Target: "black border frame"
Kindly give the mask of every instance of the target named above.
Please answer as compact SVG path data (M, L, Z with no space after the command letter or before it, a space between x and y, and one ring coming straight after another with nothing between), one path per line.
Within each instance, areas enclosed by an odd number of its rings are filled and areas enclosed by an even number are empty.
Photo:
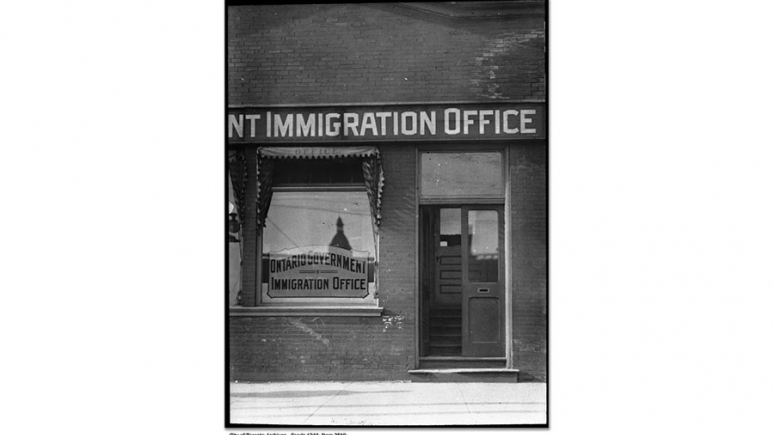
M426 426L369 426L369 428L422 429L440 428L444 429L469 428L550 428L551 417L550 344L550 239L550 162L551 158L550 133L550 121L551 117L550 104L550 0L543 0L544 43L544 71L546 79L545 104L546 181L546 352L546 424L478 425ZM317 425L313 426L256 424L238 424L230 422L230 371L229 314L228 237L224 237L224 291L223 298L224 326L224 355L225 359L224 370L224 428L316 428L342 428L342 426ZM272 2L267 3L248 0L225 0L223 8L224 14L224 55L223 59L224 77L223 138L224 198L223 205L224 209L223 234L228 235L228 128L229 97L228 88L228 6L263 4L279 4ZM326 2L316 2L302 1L301 4L317 4Z

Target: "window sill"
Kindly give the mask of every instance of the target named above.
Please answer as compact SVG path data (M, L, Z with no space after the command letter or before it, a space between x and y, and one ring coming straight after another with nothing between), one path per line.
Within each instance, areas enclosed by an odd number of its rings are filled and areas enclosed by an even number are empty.
M229 307L229 316L270 316L274 317L285 316L333 316L337 317L350 316L381 316L384 307L372 306L261 306L257 307Z

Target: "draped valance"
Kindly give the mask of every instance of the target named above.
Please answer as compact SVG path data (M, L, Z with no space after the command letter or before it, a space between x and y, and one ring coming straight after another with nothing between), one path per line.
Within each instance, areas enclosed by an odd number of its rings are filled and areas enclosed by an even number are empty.
M381 222L381 207L384 179L380 153L376 146L343 146L339 147L258 147L257 152L257 216L259 230L263 228L270 204L272 193L272 183L275 159L319 159L358 158L362 159L362 167L365 187L369 201L374 226L377 230Z
M336 158L359 157L368 157L379 156L379 152L376 146L341 146L339 147L262 147L258 149L258 154L266 158L324 159Z

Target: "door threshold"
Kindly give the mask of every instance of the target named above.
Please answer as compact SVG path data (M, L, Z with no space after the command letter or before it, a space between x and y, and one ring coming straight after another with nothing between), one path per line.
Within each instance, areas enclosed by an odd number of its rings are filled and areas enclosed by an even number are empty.
M504 357L470 357L448 356L425 356L418 359L421 361L504 361L508 358Z
M503 357L469 357L447 356L432 356L428 357L420 357L417 369L424 370L489 370L496 369L501 370L507 368L507 358Z

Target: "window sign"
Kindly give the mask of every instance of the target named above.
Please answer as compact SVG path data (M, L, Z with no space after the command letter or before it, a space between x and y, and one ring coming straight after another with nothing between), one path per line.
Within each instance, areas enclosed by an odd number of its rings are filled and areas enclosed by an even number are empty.
M288 250L269 254L268 279L268 296L273 298L282 297L328 297L365 298L368 294L368 253L332 246L317 246Z
M368 198L365 190L321 191L276 190L273 194L263 234L263 303L302 302L360 303L374 300L375 286L374 280L375 238Z

